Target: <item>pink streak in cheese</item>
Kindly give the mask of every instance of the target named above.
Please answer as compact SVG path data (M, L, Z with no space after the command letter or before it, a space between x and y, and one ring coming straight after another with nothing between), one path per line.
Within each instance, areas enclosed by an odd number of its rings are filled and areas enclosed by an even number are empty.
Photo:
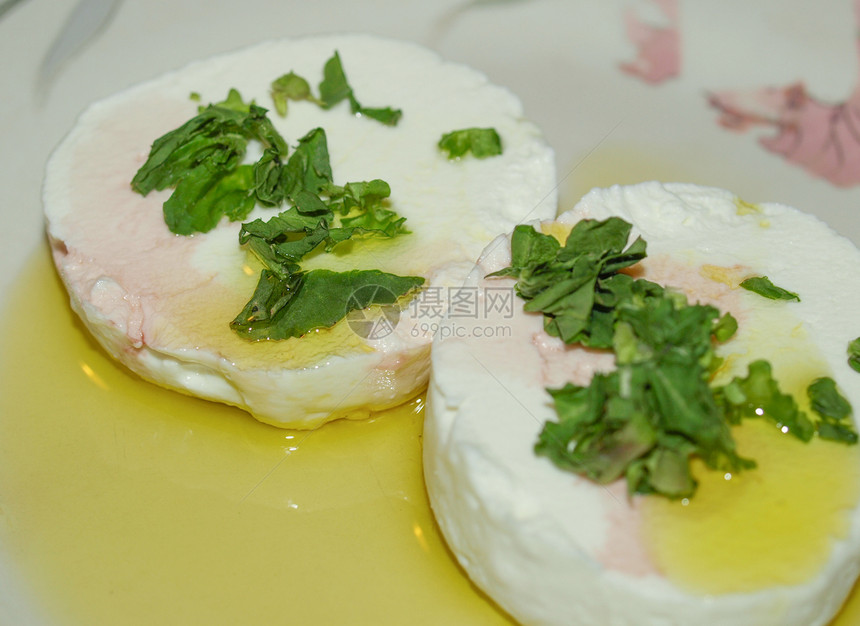
M656 255L645 258L639 266L642 277L664 286L671 286L686 294L689 302L714 306L724 313L729 312L741 323L745 314L740 302L739 282L748 277L748 271L739 266L728 268L717 268L725 271L726 282L717 281L703 274L704 266L691 266L667 255Z
M211 278L191 269L191 260L198 241L192 238L179 238L168 231L158 204L132 191L130 181L146 157L149 146L140 144L140 137L155 137L180 124L188 115L188 110L169 101L150 98L129 105L126 116L103 118L75 145L68 174L69 193L66 200L73 203L52 220L52 231L63 243L54 245L55 258L71 290L85 295L86 304L94 307L118 329L125 332L130 342L138 348L159 333L150 321L172 295L201 287ZM167 197L167 192L154 192L150 195ZM130 239L136 242L135 248L127 246Z
M580 346L570 345L565 345L561 339L548 335L544 330L532 334L532 345L536 348L541 360L542 383L546 387L560 387L569 382L580 386L588 385L595 373L602 372L608 372L614 369L614 356L609 352L586 349Z
M636 505L636 497L632 501L627 497L626 482L621 480L604 487L607 493L615 502L607 504L607 538L597 556L602 565L608 569L636 577L642 577L659 573L645 546L642 530L641 510Z

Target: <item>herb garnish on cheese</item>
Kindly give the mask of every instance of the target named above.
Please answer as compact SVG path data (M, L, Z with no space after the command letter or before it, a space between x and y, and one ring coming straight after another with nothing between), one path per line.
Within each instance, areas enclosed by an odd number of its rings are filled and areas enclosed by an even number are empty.
M262 107L244 101L234 88L223 102L199 108L197 116L154 141L148 159L132 179L132 188L143 196L155 189L175 188L163 207L166 224L174 234L187 235L212 230L224 216L233 221L244 220L256 205L276 207L289 203L290 207L266 221L258 219L242 225L238 242L252 252L264 266L253 296L230 325L239 335L251 340L296 338L311 330L333 326L351 311L379 304L390 304L425 283L421 276L399 276L377 270L334 271L318 269L304 272L298 263L322 244L326 253L345 240L372 237L389 238L408 233L403 218L386 206L391 187L383 180L349 182L342 186L334 184L325 131L319 127L308 132L291 152ZM365 115L386 124L395 125L402 112L389 108L364 108L358 103L344 74L337 51L326 63L318 100L311 95L307 81L290 72L272 83L272 96L277 110L286 115L286 99L310 99L327 109L348 98L353 113ZM242 163L250 141L260 142L263 155L253 164Z
M849 343L847 350L848 358L848 363L851 368L860 373L860 336Z
M772 283L768 277L764 276L755 276L747 279L741 282L739 286L769 299L778 300L788 300L801 301L798 294L777 286Z
M492 128L466 128L445 133L438 142L438 147L447 153L449 159L455 159L470 153L477 158L485 158L502 154L502 148L501 139L496 130Z
M792 396L781 392L766 360L749 363L747 376L735 378L725 386L713 386L710 379L722 361L714 352L714 344L732 338L738 322L710 305L689 304L683 293L621 272L646 257L646 243L640 237L627 246L632 225L613 216L603 221L582 220L574 226L564 245L529 226L520 225L513 231L511 266L490 275L517 277L516 293L525 301L524 310L543 313L545 331L569 344L614 351L617 369L609 374L596 373L588 387L570 384L550 390L559 421L546 423L535 446L536 453L547 457L555 464L603 484L625 477L630 493L658 494L672 498L690 497L697 487L690 470L690 459L698 456L710 469L732 472L755 468L755 461L738 456L729 426L759 415L778 424L783 431L808 442L816 431L821 438L856 444L857 437L849 418L851 409L830 378L817 379L808 389L812 408L819 418L816 424L800 409Z
M387 125L393 126L397 124L402 116L402 110L389 107L366 107L359 103L346 77L339 54L336 50L333 55L325 64L323 70L324 77L319 86L319 97L313 96L308 81L302 77L290 72L273 81L271 88L271 94L277 113L282 116L287 115L287 100L308 100L316 103L323 108L330 108L347 99L353 114L365 116Z
M233 221L244 219L254 206L256 189L252 183L255 166L242 164L249 142L256 139L266 150L286 154L287 144L267 118L265 109L252 103L246 104L234 89L225 101L202 108L196 116L178 128L155 140L146 161L133 178L131 184L134 190L145 196L151 191L173 187L174 191L164 205L165 221L172 232L183 235L210 231L225 214Z

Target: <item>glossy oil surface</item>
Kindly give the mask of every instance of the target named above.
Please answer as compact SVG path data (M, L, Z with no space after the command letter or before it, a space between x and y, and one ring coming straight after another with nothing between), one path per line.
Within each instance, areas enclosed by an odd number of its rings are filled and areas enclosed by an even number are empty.
M648 498L643 507L654 556L661 570L677 584L700 593L749 592L783 584L790 585L804 582L821 570L831 551L833 539L845 538L848 523L847 514L856 504L860 479L860 459L856 448L815 439L807 444L779 432L773 424L760 420L750 420L733 430L740 455L757 461L757 469L734 474L712 471L697 462L694 469L699 483L697 493L687 501L670 501L660 498Z
M428 507L421 471L422 398L362 422L339 421L310 432L280 430L257 422L239 410L187 397L146 383L113 363L89 338L71 311L45 251L32 260L7 307L7 319L18 321L5 327L0 348L0 495L2 544L9 546L24 583L56 623L67 624L479 623L504 624L508 620L470 585L443 544Z
M0 534L24 583L53 622L62 624L309 623L440 623L509 624L508 619L467 581L441 539L428 507L421 474L422 399L363 422L338 421L312 432L279 430L259 423L235 409L186 397L143 382L112 362L93 343L71 313L46 251L39 251L20 280L5 312L8 324L0 337ZM835 625L847 626L860 620L860 600L855 593ZM740 446L753 446L763 434L754 428L740 436ZM824 453L822 472L842 462ZM747 559L759 574L767 563ZM716 494L704 508L720 508ZM673 522L679 530L685 523L676 514ZM726 480L713 476L716 490Z

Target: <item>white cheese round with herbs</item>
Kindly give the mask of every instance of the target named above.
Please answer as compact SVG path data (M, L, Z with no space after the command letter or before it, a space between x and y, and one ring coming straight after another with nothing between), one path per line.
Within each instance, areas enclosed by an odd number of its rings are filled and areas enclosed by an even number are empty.
M432 302L463 281L478 254L494 234L527 219L552 217L556 212L554 155L535 126L524 118L520 100L476 71L448 61L417 45L368 36L344 34L265 42L247 49L197 62L90 106L54 153L47 167L43 196L49 238L58 271L84 324L111 355L148 380L186 393L242 407L263 421L285 427L310 428L339 417L359 418L405 401L422 390L427 382L432 323L440 312ZM269 111L268 116L291 149L313 128L325 129L334 184L382 179L391 186L387 208L404 217L409 234L344 243L328 254L319 250L302 262L302 269L326 268L336 271L370 269L426 279L423 293L379 318L384 327L368 333L368 324L343 322L282 341L248 341L232 330L229 324L253 295L261 266L238 242L240 223L223 218L213 230L188 236L172 234L165 224L162 207L173 190L151 191L145 197L132 190L131 180L146 160L153 141L197 115L198 106L224 101L230 89ZM326 61L337 52L354 99L362 106L401 109L402 117L394 127L352 110L349 98L326 109L309 100L289 101L286 116L276 114L269 91L273 80L291 72L306 79L316 97ZM474 127L495 129L502 142L502 154L480 159L468 154L452 160L436 146L444 133ZM246 220L272 217L289 204L276 209L257 206ZM263 148L250 146L245 161L252 164Z
M560 468L533 450L545 422L558 420L550 393L568 382L587 387L595 373L615 370L614 354L567 344L545 332L541 313L524 313L522 300L513 293L515 278L486 277L511 263L511 235L499 237L487 247L466 284L480 295L480 318L450 316L441 327L433 349L424 438L425 477L433 510L453 553L475 584L522 624L600 626L693 624L805 626L830 623L849 593L860 570L860 457L857 447L815 437L805 444L759 418L733 430L740 455L755 460L758 467L731 474L709 470L694 461L698 490L682 501L656 495L629 495L624 480L602 485ZM594 190L555 222L536 226L563 240L573 224L586 218L622 217L647 241L648 256L630 274L681 289L690 301L714 306L738 319L738 333L716 350L725 360L716 375L723 381L744 374L749 361L767 358L782 389L809 411L802 392L814 377L830 376L856 412L860 406L860 374L849 367L846 350L859 333L860 250L813 217L779 204L752 205L723 190L680 184L647 184ZM774 301L738 286L750 276L767 276L773 284L800 295L800 301Z

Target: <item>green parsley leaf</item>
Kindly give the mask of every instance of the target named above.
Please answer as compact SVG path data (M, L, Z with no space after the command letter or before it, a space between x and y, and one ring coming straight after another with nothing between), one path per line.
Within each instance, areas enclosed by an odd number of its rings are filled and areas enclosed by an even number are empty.
M395 126L399 121L402 116L402 110L389 107L365 107L361 105L353 97L350 98L351 108L353 113L373 119L385 125L391 126Z
M852 445L858 443L858 434L852 425L845 423L828 421L822 420L816 424L817 431L820 438L823 439Z
M216 226L224 214L225 203L219 201L224 195L224 190L236 191L234 181L245 181L245 176L229 176L237 171L225 171L207 164L202 164L185 173L179 181L170 197L163 205L164 220L171 232L182 235L190 235L196 232L207 232ZM238 190L240 197L246 195L243 190Z
M318 194L332 185L332 174L326 134L322 128L314 128L299 140L299 144L288 161L283 175L288 198L292 198L297 190L302 189L314 194Z
M716 340L721 343L729 340L736 334L738 327L738 322L731 314L727 312L716 323L713 330L713 334Z
M266 267L280 276L285 276L296 272L298 268L298 263L328 238L329 232L327 223L321 219L317 219L313 227L306 227L295 230L285 230L283 235L265 241L258 237L249 236L249 231L243 227L242 235L246 236L251 250ZM286 213L282 213L277 217L284 218Z
M351 311L381 304L394 304L396 299L423 285L424 279L420 277L398 276L375 270L354 270L346 272L334 272L329 270L316 269L308 272L297 272L283 280L267 270L263 271L257 288L251 300L231 324L234 330L244 337L254 340L281 340L293 337L299 337L314 329L330 327L345 317Z
M151 191L174 187L174 192L164 204L165 222L173 233L185 235L211 230L224 215L234 220L243 220L256 202L250 168L240 165L250 140L259 141L266 150L265 155L286 153L287 145L268 120L265 109L244 101L234 89L224 102L203 108L196 116L178 128L165 134L154 142L147 160L132 179L132 189L145 196Z
M339 54L336 50L332 57L327 60L324 66L323 73L323 79L319 85L320 99L324 108L331 108L345 99L349 98L352 94L352 90L348 83Z
M613 299L613 289L621 288L622 284L613 278L616 272L635 263L645 256L645 243L640 237L624 250L632 226L617 218L611 218L602 222L594 220L582 220L573 227L563 247L557 246L553 237L539 233L530 226L517 226L512 235L512 265L492 275L517 276L517 293L526 300L525 311L542 311L545 316L545 329L550 335L558 336L567 343L580 342L591 347L611 347L611 337L597 331L592 338L592 331L605 328L607 321L601 317L605 312L605 306L595 306L596 297Z
M293 200L301 190L318 195L332 184L332 175L325 131L319 127L310 131L300 139L298 145L286 163L282 164L279 159L273 158L273 165L265 165L266 179L272 184L265 186L264 202L272 204L279 204L287 200ZM258 195L263 195L262 191L258 189Z
M283 75L272 82L270 92L277 114L282 117L286 117L288 105L288 100L298 101L307 100L319 103L319 101L312 95L310 86L307 80L291 71Z
M351 228L360 229L362 234L377 235L392 237L410 232L404 227L405 219L385 205L390 194L390 186L384 181L376 179L372 181L347 183L335 197L338 209L343 216L340 220L341 226Z
M518 277L533 268L537 268L555 260L561 245L555 237L538 232L532 226L524 225L517 225L514 229L511 241L511 247L512 257L511 266L490 274L489 277L504 276L513 276Z
M324 108L331 108L345 99L349 101L352 113L369 117L386 125L395 126L402 116L402 111L388 107L380 108L364 107L357 100L352 89L347 80L339 54L336 50L334 54L325 64L323 72L324 77L319 86L320 100Z
M492 128L477 128L473 127L449 132L443 135L438 143L438 147L447 153L449 159L456 159L470 153L477 158L481 159L502 154L502 146L501 139L496 130Z
M210 165L213 170L217 168L231 169L236 166L244 155L247 145L247 139L242 132L242 115L225 108L211 106L177 129L162 136L153 143L147 160L132 179L132 188L145 197L151 190L161 190L174 185L196 167L206 164Z
M807 390L811 408L819 417L816 428L820 438L855 445L858 441L858 435L850 418L852 413L851 405L838 391L834 380L828 377L824 377L815 380Z
M245 102L240 93L234 88L230 88L227 96L224 100L214 104L213 106L229 109L241 113L249 113L252 102ZM200 106L199 111L201 112L206 108Z
M559 422L548 422L541 433L535 449L538 453L548 457L559 466L581 473L602 484L610 483L623 475L629 463L645 454L657 443L657 433L636 409L635 402L622 399L619 393L620 377L616 374L596 374L588 388L567 383L563 388L548 390L554 401L559 417ZM609 402L610 397L619 398L619 402ZM626 413L627 417L615 419L620 413Z
M847 350L849 366L856 371L860 372L860 338L858 338L849 343Z
M387 182L379 179L369 181L347 183L337 194L340 200L339 213L347 215L356 210L363 212L383 202L390 196L391 190Z
M851 416L851 408L850 403L838 392L834 379L827 377L817 378L808 388L807 391L810 401L811 407L816 413L822 417L835 420L844 420Z
M255 199L252 192L253 186L253 168L249 166L241 166L231 172L225 173L211 170L208 166L198 166L181 179L174 192L163 206L165 221L172 233L188 235L198 232L207 232L216 226L224 215L234 221L243 220L254 207Z
M239 242L243 245L247 243L253 238L258 238L268 242L272 242L280 238L286 238L292 233L300 233L315 229L322 220L325 224L325 219L316 215L303 213L295 206L266 220L258 219L241 225L239 237Z
M266 150L255 166L256 195L262 205L277 206L288 200L294 201L297 194L303 190L317 195L331 188L333 184L326 132L321 128L315 128L302 137L285 164L281 153L274 150Z
M778 300L791 300L800 301L799 295L793 292L784 289L775 285L765 276L763 277L752 277L745 280L740 283L740 287L758 294L769 299Z
M715 389L717 400L723 405L728 421L734 424L740 423L742 418L752 418L761 417L774 423L783 432L791 435L805 442L811 440L815 430L815 426L806 414L800 410L793 396L781 392L778 383L773 377L770 363L764 360L755 360L748 365L748 373L746 377L736 377L722 389Z
M254 104L250 104L248 115L243 122L243 128L250 139L254 139L260 142L264 149L273 149L283 156L287 153L288 147L286 142L276 129L267 115L267 110Z
M282 183L283 162L280 153L272 149L266 149L253 167L254 177L253 186L258 201L265 206L277 206L285 201L287 196Z

